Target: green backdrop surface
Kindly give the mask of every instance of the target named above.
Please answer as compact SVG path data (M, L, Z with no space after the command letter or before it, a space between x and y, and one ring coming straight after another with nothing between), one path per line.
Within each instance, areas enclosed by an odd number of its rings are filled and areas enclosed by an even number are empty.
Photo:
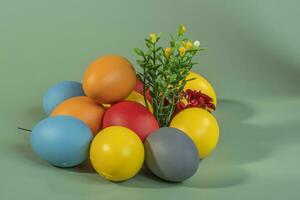
M46 200L119 199L206 199L299 199L300 163L300 128L299 117L300 95L299 91L300 77L300 50L299 1L250 0L244 1L232 0L224 1L170 0L166 1L134 0L130 1L120 0L50 0L0 0L0 128L0 199L42 199ZM86 67L93 59L106 54L121 54L136 64L132 48L141 46L149 32L175 32L179 23L186 24L189 36L200 41L210 49L196 58L201 62L194 69L207 77L215 88L220 102L215 113L221 128L221 137L218 147L211 156L201 162L197 173L190 179L180 184L172 184L160 181L144 171L130 181L119 183L113 183L105 180L96 174L88 164L72 169L61 169L53 167L35 156L28 143L28 135L16 129L17 125L30 128L44 116L41 106L41 98L47 88L61 80L80 80Z

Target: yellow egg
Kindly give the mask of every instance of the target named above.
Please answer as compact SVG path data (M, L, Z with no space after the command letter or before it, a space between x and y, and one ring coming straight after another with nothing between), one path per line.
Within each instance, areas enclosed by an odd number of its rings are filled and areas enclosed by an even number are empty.
M111 106L111 104L102 104L102 106L106 109L110 108Z
M127 128L120 126L111 126L102 130L96 135L91 144L90 151L90 158L92 165L97 172L102 176L109 180L114 181L123 181L131 178L136 175L141 168L143 164L144 160L144 147L142 142L138 136L134 132Z
M173 118L171 122L170 127L176 128L182 131L188 135L193 140L197 147L200 159L209 155L213 151L217 144L219 139L219 127L217 121L213 115L206 110L199 108L189 108L184 110L179 113Z
M186 78L186 80L187 80L195 78L194 80L188 81L187 82L184 88L184 92L185 91L188 89L200 91L205 94L212 98L213 102L216 107L217 103L217 99L215 91L211 84L209 83L207 79L206 79L202 76L192 71L191 70Z
M146 106L144 99L144 96L140 94L140 93L136 91L132 91L129 95L125 100L132 101L140 104L144 106L145 108ZM150 102L147 100L148 107L150 112L153 113L153 108ZM107 109L111 107L111 104L102 104L103 107Z
M146 107L145 101L144 100L144 96L139 93L135 91L132 91L128 97L127 96L126 100L133 101L139 103L145 107ZM150 102L147 100L148 107L150 112L153 113L153 108Z

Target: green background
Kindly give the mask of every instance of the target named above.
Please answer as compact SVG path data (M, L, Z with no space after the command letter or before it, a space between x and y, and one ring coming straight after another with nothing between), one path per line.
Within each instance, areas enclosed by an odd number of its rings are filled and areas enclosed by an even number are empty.
M249 0L245 1L231 0L208 1L184 0L163 1L137 0L133 1L117 0L104 1L96 0L25 0L0 0L0 128L0 199L70 199L74 200L89 199L206 199L299 199L300 163L299 157L300 149L299 97L300 51L299 0ZM216 90L219 101L215 114L221 127L221 137L218 147L211 156L202 161L196 175L181 184L173 184L162 182L145 172L126 182L114 183L104 180L93 171L88 164L72 169L61 169L53 167L36 157L29 146L27 133L17 130L17 125L30 128L44 116L41 106L42 95L50 86L62 80L80 80L86 67L93 59L106 54L119 54L125 56L135 64L134 47L141 47L149 32L174 32L182 22L187 26L189 36L200 41L203 46L210 47L208 51L196 58L201 62L195 69L209 79Z

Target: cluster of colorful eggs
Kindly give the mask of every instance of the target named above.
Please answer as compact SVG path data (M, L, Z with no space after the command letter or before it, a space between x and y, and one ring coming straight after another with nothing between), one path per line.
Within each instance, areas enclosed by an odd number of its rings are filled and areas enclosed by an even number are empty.
M71 167L79 165L90 158L93 167L100 175L111 181L123 181L129 179L138 173L145 163L149 170L162 179L174 182L180 182L190 177L196 172L200 160L210 154L217 144L219 137L219 128L216 120L210 112L200 108L188 108L175 115L169 127L160 128L150 106L149 111L145 106L141 83L136 77L136 72L128 60L119 56L105 56L91 63L84 75L82 83L71 81L63 81L50 88L43 97L43 105L45 113L49 116L35 125L30 136L30 143L35 153L41 158L58 167ZM198 74L191 72L195 79L187 83L186 88L200 90L213 98L216 104L215 93L209 83ZM151 106L151 96L148 102Z

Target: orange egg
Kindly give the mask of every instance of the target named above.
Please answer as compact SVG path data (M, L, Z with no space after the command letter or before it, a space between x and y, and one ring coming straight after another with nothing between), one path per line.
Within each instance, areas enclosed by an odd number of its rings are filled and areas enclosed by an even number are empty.
M85 123L90 128L94 135L95 135L99 132L102 127L102 118L105 111L105 109L99 104L95 102L88 97L84 96L79 96L81 97L74 97L64 101L60 104L52 111L51 116L62 115L66 115L74 117L79 119Z
M86 95L96 101L100 103L106 104L110 104L124 99L129 95L134 88L136 83L136 74L134 69L131 63L127 59L120 56L113 55L109 55L100 58L91 63L87 69L84 75L83 80L83 88Z

